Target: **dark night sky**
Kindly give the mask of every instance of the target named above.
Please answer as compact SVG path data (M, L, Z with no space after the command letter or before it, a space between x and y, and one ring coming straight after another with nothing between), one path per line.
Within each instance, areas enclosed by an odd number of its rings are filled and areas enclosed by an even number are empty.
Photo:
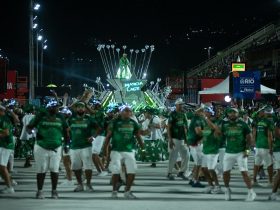
M100 43L115 43L119 46L125 44L130 48L142 48L146 44L154 44L156 48L152 58L149 75L151 79L168 72L171 69L187 70L207 58L207 53L203 47L214 46L213 54L279 17L280 1L276 0L225 0L221 1L215 0L208 1L198 0L181 1L153 0L109 1L105 0L93 1L81 0L77 1L71 0L39 0L42 6L38 15L40 27L44 29L45 36L48 40L48 49L46 53L46 70L52 72L50 77L46 77L46 80L53 80L58 82L56 75L60 75L64 72L61 68L73 65L66 62L69 57L93 59L94 64L83 71L83 67L77 68L77 74L82 74L94 78L103 72L100 58L95 46ZM10 59L10 68L16 69L22 74L28 73L28 0L1 0L0 9L0 47ZM65 57L65 65L61 65L61 58Z

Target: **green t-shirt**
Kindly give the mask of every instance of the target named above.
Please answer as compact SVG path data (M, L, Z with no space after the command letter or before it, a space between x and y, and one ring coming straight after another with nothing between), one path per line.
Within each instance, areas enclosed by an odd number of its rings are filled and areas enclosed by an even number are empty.
M206 122L204 118L203 120L203 117L196 115L194 115L192 119L188 130L188 134L187 141L189 145L193 145L193 146L197 145L198 142L202 140L203 136L200 136L196 134L195 128L199 127L203 130L206 125Z
M174 111L170 113L168 120L168 124L171 125L170 132L171 130L171 138L174 138L180 140L186 140L185 128L187 128L188 124L188 122L185 114L182 112L181 112Z
M109 126L108 130L112 132L111 145L112 143L112 151L125 152L132 152L134 148L135 144L135 136L140 129L140 126L133 120L132 119L124 120L120 118L117 118L110 123Z
M13 134L12 130L13 128L12 123L9 118L8 116L4 115L5 116L0 116L0 131L2 131L8 129L9 131L9 135L5 137L1 138L0 139L0 147L7 149L14 150L15 144L14 146L13 138Z
M219 138L216 138L214 135L214 130L212 130L208 125L206 121L206 124L202 131L203 133L203 153L206 154L218 154L219 150Z
M78 115L75 116L70 118L69 121L70 132L71 140L70 148L73 149L82 149L87 147L91 147L92 145L88 140L89 137L94 136L96 135L98 126L95 120L91 117L87 115L83 117L79 117Z
M97 122L97 123L99 127L100 128L102 129L100 134L99 135L105 136L105 129L106 131L105 124L105 116L103 111L102 110L98 110L97 112L90 116Z
M275 137L273 144L273 151L276 152L280 152L280 138ZM280 119L278 119L276 123L276 126L279 130L280 128Z
M44 112L37 115L36 115L34 119L32 120L30 124L37 128L37 137L36 135L37 144L43 148L49 150L53 150L61 146L63 142L64 135L68 126L63 115L59 114L53 115L53 116L48 114L48 112Z
M273 123L272 121L266 118L259 118L253 123L253 127L256 128L256 148L258 148L269 149L268 140L268 131L272 131L273 133L274 128Z
M223 135L216 137L218 138L217 142L219 142L219 148L222 149L223 148L224 150L225 146L225 139ZM223 122L224 122L223 118L219 118L218 120L217 118L215 122L220 128Z
M247 149L247 142L246 137L251 131L249 127L246 123L241 120L236 120L235 122L229 121L223 121L222 125L221 126L221 130L226 142L226 153L230 153L234 154L238 153L243 152Z

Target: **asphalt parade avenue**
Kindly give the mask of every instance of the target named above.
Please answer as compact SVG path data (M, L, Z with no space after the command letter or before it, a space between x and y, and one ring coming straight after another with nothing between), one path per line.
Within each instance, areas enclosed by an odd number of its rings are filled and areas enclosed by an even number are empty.
M166 174L167 162L162 162L157 164L157 168L151 168L149 163L138 163L138 169L135 183L132 189L138 200L124 200L123 195L124 186L121 186L118 200L114 200L110 198L111 195L110 176L102 177L97 177L95 171L93 179L94 192L89 193L85 192L73 193L74 187L58 187L59 199L57 200L50 199L50 178L47 174L44 190L46 198L45 200L35 200L36 184L36 178L34 163L32 168L23 168L23 160L15 160L15 171L13 175L18 184L15 188L16 192L14 195L0 195L0 209L19 210L30 210L34 209L38 210L61 209L69 210L74 209L120 209L124 210L129 209L133 210L176 209L202 209L213 210L221 209L228 210L240 208L241 209L279 209L279 201L271 202L267 200L268 196L271 191L271 188L254 188L257 194L257 198L255 202L245 202L247 191L242 180L241 176L236 167L232 172L231 184L232 194L232 201L224 201L224 194L203 194L204 188L192 188L188 183L188 181L184 181L177 177L175 181L170 181L166 179ZM65 174L62 168L59 182L64 181ZM252 172L253 160L250 156L249 161L250 172ZM0 188L4 187L2 180ZM223 183L221 179L219 183Z

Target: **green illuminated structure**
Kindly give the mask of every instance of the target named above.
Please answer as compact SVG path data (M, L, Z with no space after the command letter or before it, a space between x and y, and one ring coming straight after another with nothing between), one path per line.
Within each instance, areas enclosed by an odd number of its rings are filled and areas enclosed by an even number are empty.
M137 50L129 49L130 55L129 58L125 51L127 47L125 46L122 47L123 51L122 57L120 58L121 49L117 48L113 45L99 45L97 49L100 54L107 78L108 83L113 87L113 90L105 90L100 94L99 99L103 105L101 106L106 106L111 103L126 103L132 105L136 109L148 105L152 107L164 107L164 102L161 101L156 93L149 89L145 88L147 82L146 78L148 69L152 54L155 49L153 45L150 46L146 45L142 50Z

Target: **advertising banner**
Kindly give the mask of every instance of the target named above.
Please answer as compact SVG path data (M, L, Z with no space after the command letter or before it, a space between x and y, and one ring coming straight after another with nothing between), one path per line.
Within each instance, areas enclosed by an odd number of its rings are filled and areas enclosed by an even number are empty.
M260 92L260 72L258 71L248 71L244 72L240 72L236 74L236 72L233 76L233 96L234 98L243 99L253 99L256 97L256 93Z
M232 63L232 72L237 72L235 71L240 72L241 71L242 72L246 70L246 64L244 63Z

